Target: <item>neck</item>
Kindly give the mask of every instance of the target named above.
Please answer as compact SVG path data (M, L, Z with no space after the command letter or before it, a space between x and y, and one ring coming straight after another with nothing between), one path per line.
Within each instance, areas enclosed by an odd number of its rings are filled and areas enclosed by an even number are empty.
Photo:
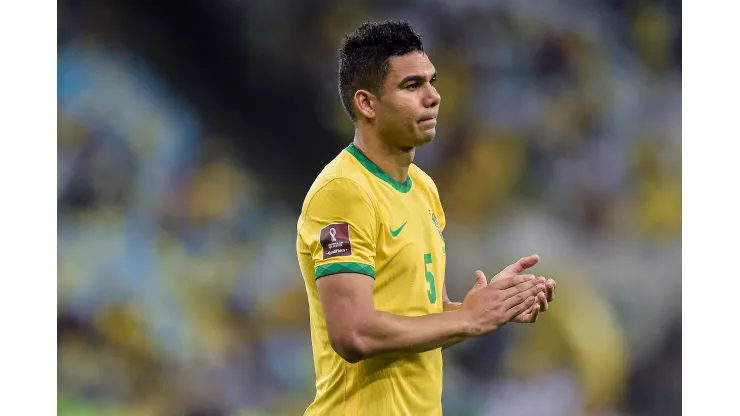
M396 181L403 184L407 179L409 167L413 161L415 153L415 148L408 148L404 149L392 146L382 140L378 137L374 137L363 133L357 128L353 142L356 147L369 159L379 167L387 174Z

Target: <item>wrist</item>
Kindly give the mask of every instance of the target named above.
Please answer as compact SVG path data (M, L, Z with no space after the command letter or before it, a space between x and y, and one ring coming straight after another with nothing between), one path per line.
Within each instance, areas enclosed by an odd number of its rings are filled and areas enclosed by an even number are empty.
M476 326L472 317L468 311L461 309L457 309L448 313L455 315L456 321L459 324L458 333L457 335L466 338L475 337L477 333Z

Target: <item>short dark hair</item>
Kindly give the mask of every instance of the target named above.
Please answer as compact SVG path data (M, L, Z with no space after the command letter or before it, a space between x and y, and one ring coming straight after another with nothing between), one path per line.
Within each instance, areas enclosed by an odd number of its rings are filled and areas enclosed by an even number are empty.
M354 95L358 89L366 89L379 96L386 77L390 70L390 57L401 56L415 51L424 52L421 36L414 32L410 24L405 21L380 21L378 22L367 22L345 37L339 53L339 93L344 107L353 121L357 120L353 105Z

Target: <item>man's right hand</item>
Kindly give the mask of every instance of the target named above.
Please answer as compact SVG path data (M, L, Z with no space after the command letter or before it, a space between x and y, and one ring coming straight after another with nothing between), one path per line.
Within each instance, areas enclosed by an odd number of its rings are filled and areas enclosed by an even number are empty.
M464 299L460 310L468 321L470 326L470 336L481 336L496 330L526 310L536 302L538 293L545 292L545 278L537 278L532 275L516 275L496 278L489 285L483 272L479 270L476 274L477 282Z

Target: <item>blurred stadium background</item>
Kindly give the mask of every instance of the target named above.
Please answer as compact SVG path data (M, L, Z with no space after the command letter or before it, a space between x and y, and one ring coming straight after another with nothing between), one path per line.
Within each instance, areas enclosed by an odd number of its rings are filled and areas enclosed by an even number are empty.
M472 285L477 267L491 275L523 255L538 252L543 259L536 272L558 279L559 299L535 326L509 326L492 336L466 342L445 352L444 408L447 415L679 415L681 406L681 2L650 0L571 0L558 2L501 0L384 0L158 1L58 0L58 403L59 415L301 415L314 393L306 297L295 254L295 226L301 202L315 175L352 139L352 126L343 112L336 88L336 52L343 34L369 19L408 19L424 37L426 49L439 73L438 89L443 97L437 139L417 152L417 163L436 179L448 219L448 292L459 301Z

